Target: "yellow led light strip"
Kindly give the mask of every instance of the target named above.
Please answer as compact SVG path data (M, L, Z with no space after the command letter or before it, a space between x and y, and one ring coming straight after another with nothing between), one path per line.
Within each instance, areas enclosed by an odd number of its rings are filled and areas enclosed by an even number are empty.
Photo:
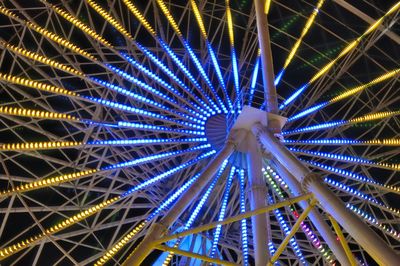
M65 65L53 60L36 53L26 50L26 49L15 46L0 40L0 45L4 46L7 50L12 51L12 52L23 56L36 61L47 65L56 68L74 75L82 77L86 75L83 73L71 67Z
M313 76L309 82L310 83L312 83L328 71L337 61L348 53L352 50L360 43L363 38L374 30L380 25L381 25L385 17L389 16L391 14L395 11L400 8L400 2L398 2L398 3L391 7L389 11L388 11L379 19L373 24L359 37L346 46L338 56L329 63L326 65L318 72Z
M4 248L0 250L0 261L40 241L47 237L56 233L83 220L92 215L109 206L122 198L118 196L102 202L71 217L66 219L51 227L44 230L44 232L19 242L18 243Z
M234 45L234 39L233 24L231 11L230 6L230 1L228 0L226 0L226 14L227 18L228 28L230 43L231 47L235 46Z
M379 119L393 116L398 115L400 114L400 111L388 111L386 112L382 112L374 113L351 119L346 122L351 123L357 123L369 121Z
M361 142L370 145L377 145L394 146L399 146L400 144L400 139L381 139L383 140L375 139L372 140L369 140Z
M286 69L294 57L303 39L307 33L309 29L313 23L317 15L325 0L320 0L317 5L315 9L313 11L311 15L308 19L305 26L304 27L299 38L297 40L291 51L284 64L283 69Z
M265 5L264 13L267 14L269 13L270 7L272 0L266 0Z
M11 189L1 191L0 193L0 197L5 197L18 192L18 193L23 192L34 190L45 187L47 187L55 185L62 183L69 182L78 179L86 177L100 171L99 169L92 169L90 170L86 170L70 174L67 174L49 178L46 178L17 186Z
M141 23L145 28L151 35L156 36L156 32L152 27L150 24L140 12L134 4L129 0L123 0L124 3L128 8Z
M106 46L111 47L112 47L111 43L110 43L105 39L88 26L80 21L80 20L76 18L69 13L62 9L51 4L44 0L40 0L47 5L51 8L58 14L88 35L94 39L99 41Z
M162 265L163 266L168 266L173 257L175 253L171 251L172 252L168 252L168 254ZM182 238L179 238L175 243L173 246L173 248L178 248L181 242Z
M110 248L101 258L96 261L95 266L103 265L111 258L125 245L129 242L131 241L131 240L147 223L145 220L138 225L130 232L126 235L119 241Z
M400 68L398 68L383 75L378 77L371 81L365 84L358 86L347 91L329 100L329 103L333 103L348 97L357 93L365 89L378 83L382 82L399 74L400 74Z
M127 38L133 40L134 40L133 36L115 19L104 9L95 2L91 0L86 0L87 3L100 15L110 24L116 29L123 35Z
M22 85L26 87L32 88L43 91L53 93L60 95L71 96L80 96L77 93L61 88L51 85L24 78L13 76L8 74L4 74L0 73L0 80L15 84Z
M205 39L207 40L208 39L207 32L205 28L203 20L198 7L195 1L196 0L190 0L193 11L195 15L196 20L200 29L200 31Z
M84 144L83 142L63 141L54 141L52 142L38 142L22 143L18 143L0 144L0 151L20 151L37 150L41 150L59 148L67 148L79 146Z
M169 10L165 4L164 1L160 0L157 0L157 2L160 7L162 11L173 28L177 35L181 38L183 35L179 28L178 24L177 24Z
M8 115L19 116L35 118L44 118L57 119L61 119L71 121L80 121L79 119L70 115L61 113L50 112L37 110L20 108L15 107L1 106L0 107L0 114L4 114Z

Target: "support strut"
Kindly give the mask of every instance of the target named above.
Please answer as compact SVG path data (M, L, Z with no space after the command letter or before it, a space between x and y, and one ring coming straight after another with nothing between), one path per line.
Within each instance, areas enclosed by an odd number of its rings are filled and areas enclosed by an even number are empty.
M267 187L262 175L262 157L257 148L257 142L253 135L249 132L246 143L248 147L247 158L247 162L249 189L250 207L252 211L266 206ZM268 247L268 230L267 217L264 213L256 216L251 216L254 251L255 265L258 266L265 266L269 260Z

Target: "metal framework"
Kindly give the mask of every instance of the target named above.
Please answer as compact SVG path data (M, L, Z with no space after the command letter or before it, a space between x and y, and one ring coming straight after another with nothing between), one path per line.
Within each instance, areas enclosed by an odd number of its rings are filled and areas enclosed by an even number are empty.
M0 5L0 265L140 265L199 265L201 261L224 265L351 265L395 265L399 260L400 241L399 170L400 95L399 91L400 55L398 28L400 1L360 1L356 5L341 1L281 1L259 0L249 1L79 0L4 0Z

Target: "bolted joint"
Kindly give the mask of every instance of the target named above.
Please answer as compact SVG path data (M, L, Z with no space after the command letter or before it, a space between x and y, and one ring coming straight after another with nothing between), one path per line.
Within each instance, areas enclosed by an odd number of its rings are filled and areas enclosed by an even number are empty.
M301 184L304 191L309 191L309 186L311 183L320 182L320 176L318 174L311 172L310 172L304 176L301 180Z

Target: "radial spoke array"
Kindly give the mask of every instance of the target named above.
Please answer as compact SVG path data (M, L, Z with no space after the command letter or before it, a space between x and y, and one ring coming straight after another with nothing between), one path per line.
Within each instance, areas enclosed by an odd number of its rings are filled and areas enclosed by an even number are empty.
M235 142L240 134L233 125L251 123L267 107L261 75L264 56L259 48L255 4L251 1L90 0L80 1L36 0L32 1L4 0L0 5L0 265L123 264L155 229L161 232L152 240L145 264L163 265L198 264L202 261L231 265L256 265L255 222L249 217L267 214L269 265L335 265L344 259L327 241L312 217L317 213L336 239L345 240L348 259L363 265L375 263L363 244L358 242L335 222L326 207L317 203L312 194L301 194L276 163L276 154L263 154L259 175L268 192L261 196L270 207L250 211L255 187L248 168L255 166L246 155L245 144ZM350 6L339 1L266 1L261 14L268 19L275 81L277 87L280 115L287 117L281 131L274 135L295 158L319 176L319 181L337 196L346 208L376 232L388 246L398 252L400 207L397 203L400 194L398 148L400 144L399 44L398 29L400 2L393 0L382 3L364 1ZM264 113L260 122L268 125L281 117ZM305 176L302 184L294 184L299 190L306 189L309 176ZM231 145L234 153L221 159ZM196 197L188 195L194 189L202 190Z

